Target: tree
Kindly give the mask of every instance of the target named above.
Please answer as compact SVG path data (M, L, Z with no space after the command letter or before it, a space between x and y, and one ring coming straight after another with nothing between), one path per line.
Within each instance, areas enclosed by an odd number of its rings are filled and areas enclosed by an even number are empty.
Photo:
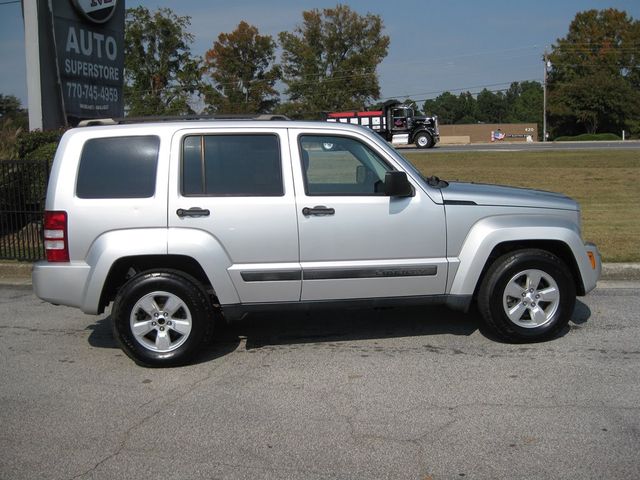
M521 83L513 82L505 94L507 109L506 121L510 123L537 123L540 131L543 123L543 88L541 83L533 81L526 81Z
M202 90L200 59L192 56L190 48L194 36L186 31L190 24L190 17L176 15L169 9L163 7L152 13L146 8L141 6L127 10L125 30L125 102L128 114L133 116L154 115L176 115L194 113L189 104L192 96Z
M209 110L221 113L262 113L271 111L279 101L279 95L274 86L280 75L279 67L273 64L275 59L275 43L270 36L262 36L258 34L258 29L242 21L232 33L221 33L211 49L205 53L205 67L214 82L214 88L205 93L205 101L209 106Z
M28 120L26 111L22 108L20 100L13 95L8 95L0 94L0 160L16 158L17 154L16 146L18 138L23 131L28 129Z
M636 123L640 112L640 58L638 54L640 42L640 22L635 21L624 12L613 9L591 10L578 13L570 24L567 36L558 40L548 57L552 66L548 79L549 93L548 107L554 134L595 133L599 131L618 131Z
M0 93L0 120L4 120L4 119L17 116L24 112L21 107L21 103L19 99L13 95L4 95Z
M477 104L476 100L470 92L464 92L457 96L449 92L444 92L434 99L426 100L423 107L424 112L428 115L437 115L441 124L477 123Z
M478 121L486 123L501 123L505 122L507 114L507 103L504 94L500 92L493 93L485 88L477 95Z
M290 115L317 118L322 111L361 109L370 101L379 98L380 92L376 67L386 57L390 38L382 34L383 22L378 15L369 14L362 16L351 10L347 5L340 5L320 11L316 9L303 12L303 24L291 32L280 32L279 37L282 53L283 80L286 85L290 103L283 108Z

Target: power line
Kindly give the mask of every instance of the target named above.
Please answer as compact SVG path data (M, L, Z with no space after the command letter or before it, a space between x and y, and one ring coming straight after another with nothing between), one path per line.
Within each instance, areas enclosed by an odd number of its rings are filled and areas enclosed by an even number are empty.
M0 2L0 6L5 5L21 3L21 0L10 0L12 1L8 1Z
M446 92L461 92L473 90L478 89L483 89L491 87L496 87L506 85L510 85L514 83L520 83L538 81L538 79L530 79L526 80L517 80L506 82L482 85L478 85L459 88L426 92L408 94L396 95L386 97L382 97L380 100L394 99L397 98L407 98L415 96L437 95ZM508 88L502 90L508 90Z

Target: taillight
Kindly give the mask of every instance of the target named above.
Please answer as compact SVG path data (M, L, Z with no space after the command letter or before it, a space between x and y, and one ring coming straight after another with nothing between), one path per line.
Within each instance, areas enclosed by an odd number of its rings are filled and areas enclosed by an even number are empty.
M69 254L67 234L67 213L63 211L46 211L44 219L44 243L47 261L52 262L69 262Z

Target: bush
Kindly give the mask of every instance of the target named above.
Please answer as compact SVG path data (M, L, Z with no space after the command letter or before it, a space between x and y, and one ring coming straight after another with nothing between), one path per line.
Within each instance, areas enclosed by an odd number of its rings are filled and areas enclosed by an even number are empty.
M599 134L583 134L575 136L565 136L557 137L554 141L610 141L614 141L621 140L621 137L615 134L611 133L603 133Z
M57 151L58 142L53 142L40 145L39 147L34 150L29 152L24 156L23 160L47 160L50 162L52 161L55 155L56 149Z
M23 159L27 158L28 155L41 147L48 144L54 144L57 146L64 131L62 130L40 131L36 130L31 132L23 132L18 135L17 144L16 143L18 158Z

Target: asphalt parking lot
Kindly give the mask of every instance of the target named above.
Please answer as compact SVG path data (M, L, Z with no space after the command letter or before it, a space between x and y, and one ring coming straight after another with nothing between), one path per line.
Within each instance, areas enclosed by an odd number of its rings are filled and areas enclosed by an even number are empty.
M578 302L570 329L551 342L523 345L495 343L478 329L477 317L435 308L365 310L251 317L228 328L195 365L176 369L157 370L138 367L118 350L111 335L108 317L86 316L73 309L48 305L35 298L28 287L0 286L0 479L68 479L143 478L180 479L430 479L599 478L640 478L640 365L640 282L602 282L600 288Z

